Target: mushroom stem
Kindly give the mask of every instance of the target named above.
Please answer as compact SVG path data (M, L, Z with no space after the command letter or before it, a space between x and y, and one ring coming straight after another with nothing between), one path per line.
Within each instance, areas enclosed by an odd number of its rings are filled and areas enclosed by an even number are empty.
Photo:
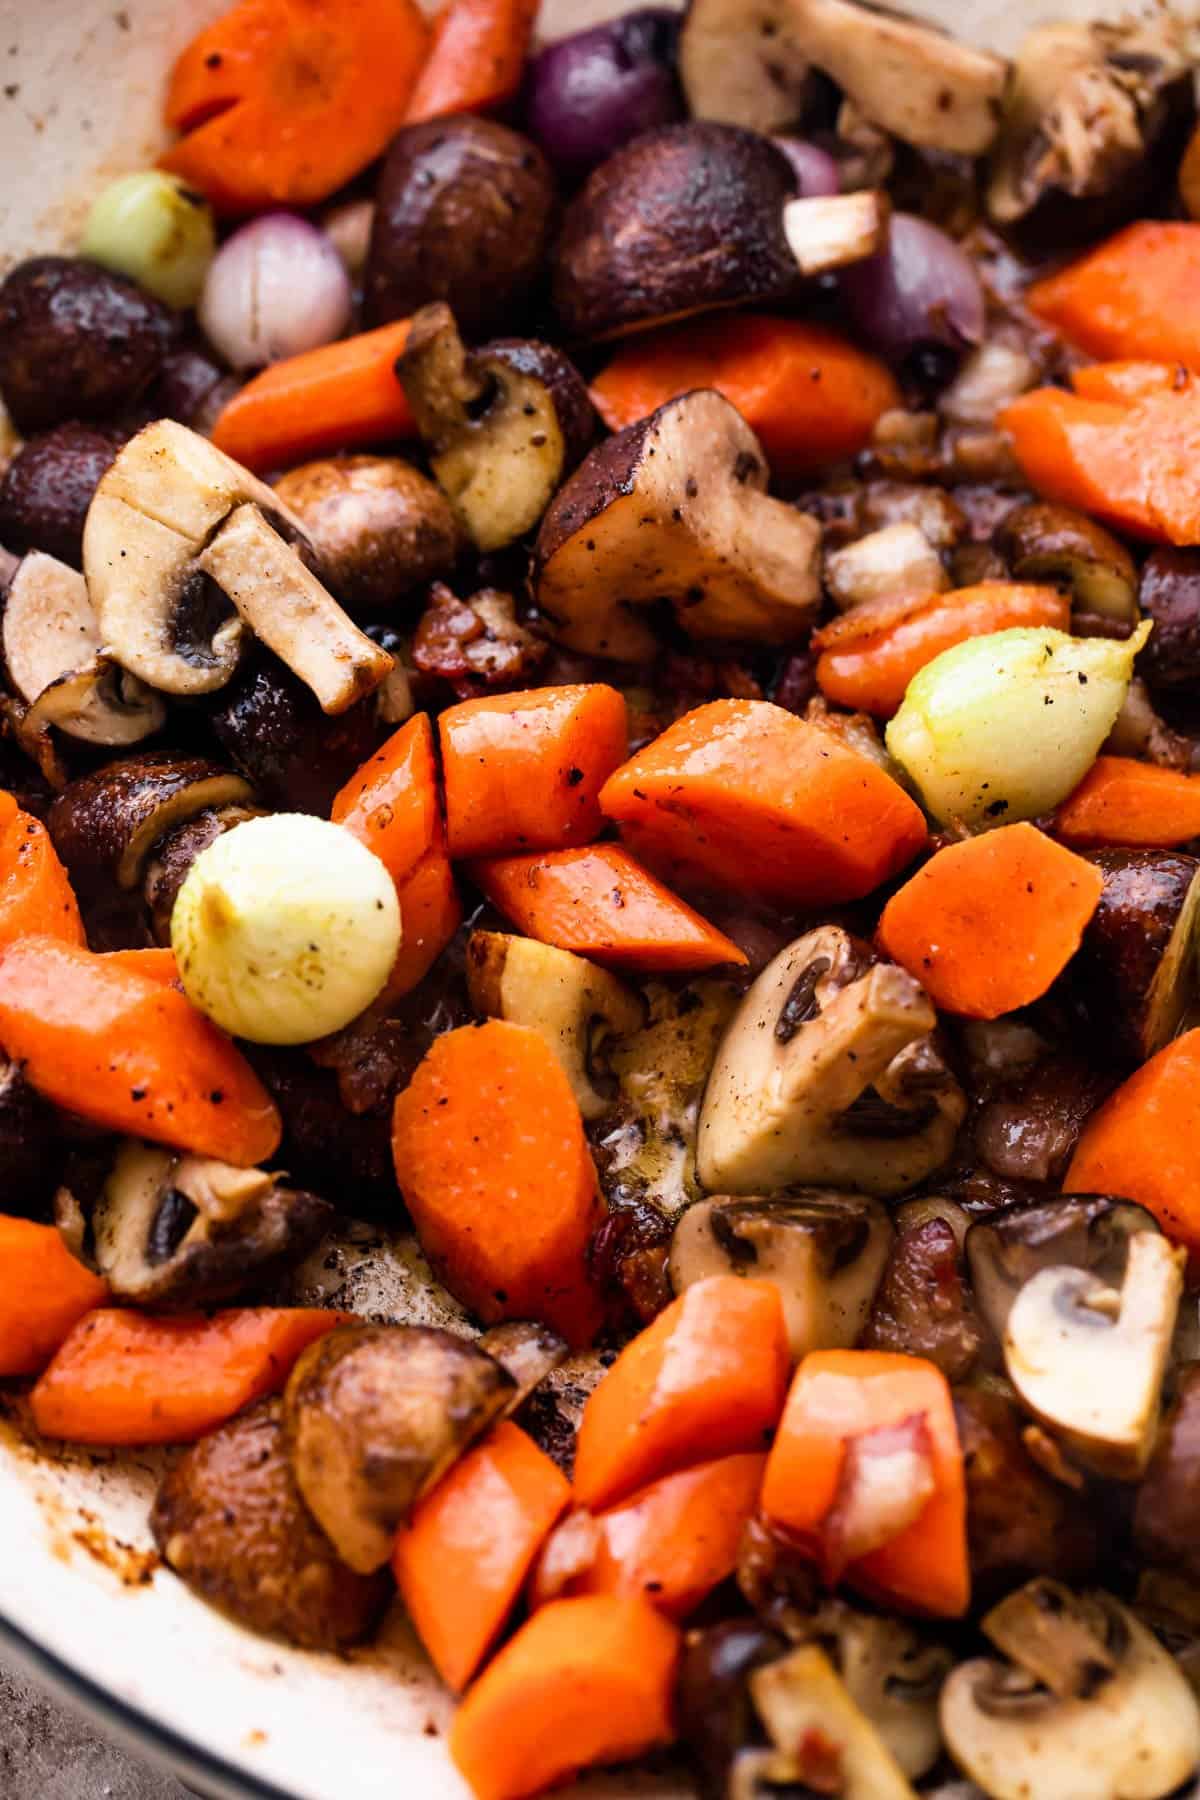
M883 191L870 190L829 197L801 198L787 202L783 214L783 232L801 275L808 277L832 271L875 255L884 246L891 206Z

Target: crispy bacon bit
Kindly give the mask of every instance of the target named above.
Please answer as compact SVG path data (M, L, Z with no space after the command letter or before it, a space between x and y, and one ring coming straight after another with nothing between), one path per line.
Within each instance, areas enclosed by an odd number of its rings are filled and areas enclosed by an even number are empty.
M516 688L528 685L548 653L548 646L517 621L513 597L494 589L482 589L466 601L459 600L444 583L431 584L430 603L419 621L413 644L413 663L418 673L448 682L459 700Z

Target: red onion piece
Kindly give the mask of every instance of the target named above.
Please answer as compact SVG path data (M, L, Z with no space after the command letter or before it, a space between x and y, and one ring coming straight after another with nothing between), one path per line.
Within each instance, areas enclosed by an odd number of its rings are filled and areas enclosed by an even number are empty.
M933 1495L935 1484L932 1440L925 1413L916 1413L893 1425L875 1427L848 1439L834 1501L821 1526L826 1576L832 1586L839 1580L846 1567L894 1540L915 1523Z
M962 248L943 232L915 215L898 213L892 217L887 247L877 255L844 270L838 280L855 323L872 348L898 358L923 345L940 344L959 350L982 341L985 325L985 299L977 269Z
M548 45L537 55L530 68L525 99L526 129L558 168L582 176L639 133L682 119L685 110L673 67L679 18L664 9L647 9L627 14Z
M224 244L211 264L197 310L199 323L214 346L237 371L258 368L333 341L346 330L352 315L352 291L349 275L330 238L306 220L285 211L263 215L238 230Z
M796 177L798 196L802 198L831 197L840 193L840 174L835 158L817 145L800 138L780 136L772 140L789 161Z

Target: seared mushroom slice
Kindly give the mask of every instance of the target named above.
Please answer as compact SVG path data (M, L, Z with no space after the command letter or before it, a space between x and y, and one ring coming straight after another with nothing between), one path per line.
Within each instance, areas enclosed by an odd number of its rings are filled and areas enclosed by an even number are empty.
M913 1788L877 1729L852 1697L824 1650L815 1644L804 1644L781 1659L751 1671L748 1680L753 1703L775 1747L773 1752L744 1752L740 1770L736 1764L730 1780L730 1800L766 1800L775 1787L794 1783L800 1790L826 1787L833 1776L842 1800L916 1800Z
M1115 1060L1138 1066L1164 1047L1181 1028L1196 991L1194 952L1200 895L1200 860L1178 852L1099 850L1088 857L1102 870L1104 884L1097 908L1085 931L1080 949L1072 963L1066 990L1089 1031L1089 1040Z
M258 1286L304 1256L329 1229L335 1213L329 1203L308 1192L287 1188L278 1176L259 1169L237 1168L215 1159L174 1152L133 1140L123 1142L97 1201L84 1212L85 1237L96 1269L107 1281L115 1299L141 1306L188 1308L212 1305ZM77 1203L68 1189L60 1189L55 1211L71 1233L75 1230Z
M715 1274L736 1274L770 1282L780 1292L793 1358L797 1360L814 1349L852 1347L862 1330L883 1273L893 1235L891 1223L879 1202L866 1196L817 1190L771 1199L719 1199L699 1201L683 1212L672 1237L669 1270L675 1292Z
M163 699L101 652L101 636L84 577L71 567L37 550L23 557L6 592L0 636L9 679L19 698L32 709L31 725L52 724L74 739L115 748L136 743L160 729L167 715Z
M1039 1580L1011 1600L998 1628L1014 1664L980 1658L960 1665L945 1682L941 1703L942 1728L954 1761L994 1800L1027 1800L1030 1795L1070 1796L1072 1800L1160 1800L1193 1773L1200 1756L1200 1709L1182 1673L1148 1630L1111 1595L1098 1591L1081 1598L1054 1583ZM1059 1691L1042 1684L1036 1671L1053 1674ZM991 1636L995 1614L983 1624Z
M697 121L658 128L640 135L600 165L567 210L555 260L552 292L555 308L568 336L599 340L717 307L792 298L802 278L832 271L875 254L884 244L889 208L882 190L819 198L795 198L795 174L783 153L767 138L731 125Z
M691 638L782 643L802 637L812 623L819 603L819 523L766 494L768 466L758 439L733 406L714 390L697 390L665 403L647 418L611 437L589 455L553 501L542 522L535 549L535 593L560 642L584 653L637 662L655 654L655 635L630 609L669 600L683 629Z
M1004 1339L1005 1369L1021 1402L1085 1465L1113 1479L1139 1480L1151 1455L1181 1293L1185 1253L1156 1232L1139 1232L1130 1239L1123 1281L1118 1290L1086 1270L1068 1267L1045 1268L1022 1286L1009 1313Z
M1025 1284L1042 1270L1067 1266L1089 1272L1109 1285L1123 1280L1131 1242L1139 1232L1157 1233L1159 1228L1152 1214L1133 1202L1100 1195L1070 1195L1035 1204L1010 1206L988 1219L976 1220L967 1231L965 1251L977 1307L998 1341L1002 1341L1014 1301Z
M104 642L118 662L155 688L179 695L212 692L228 683L239 659L244 622L310 685L327 712L341 712L385 678L392 660L357 629L306 566L292 539L303 543L303 529L268 487L196 433L169 420L150 424L127 444L99 483L84 532L84 570Z
M285 1429L293 1473L303 1498L347 1565L363 1574L382 1567L390 1557L397 1527L417 1500L506 1408L517 1384L500 1363L466 1339L438 1329L415 1326L350 1326L338 1329L304 1352L292 1371L284 1398Z
M506 1415L516 1412L539 1386L568 1356L568 1347L565 1341L549 1327L535 1321L506 1321L488 1329L475 1340L476 1348L491 1356L509 1375L515 1385L505 1407Z
M476 548L486 552L498 550L534 529L564 479L585 454L596 433L596 418L583 380L561 350L534 340L498 340L472 352L465 348L449 307L437 302L415 315L397 371L420 433L430 452L430 468Z
M1069 588L1075 612L1133 626L1140 616L1137 607L1138 573L1130 555L1120 541L1089 517L1064 506L1039 501L1020 505L1007 514L994 535L995 546L1006 559L1012 574L1018 581L1049 582Z
M517 936L477 930L467 944L467 981L472 1007L483 1016L505 1019L535 1029L547 1040L567 1074L585 1120L596 1119L612 1108L612 1098L597 1086L597 1059L602 1056L605 1038L637 1032L645 1022L647 1008L639 995L610 973L572 953Z
M761 0L692 0L680 39L680 72L692 114L775 130L798 119L802 108L806 70L810 65L833 79L861 115L890 134L914 145L969 156L985 152L995 137L1007 72L1003 60L955 41L929 25L841 0L792 0L788 6L764 6Z
M47 818L48 830L73 882L85 896L100 895L112 884L129 891L140 884L147 859L160 837L207 808L251 803L253 793L245 779L202 758L158 751L110 763L72 782L53 804Z
M824 582L836 605L844 612L868 601L922 595L944 591L950 587L950 577L941 559L915 521L898 521L825 555Z
M160 1485L151 1516L154 1537L168 1565L196 1594L251 1630L276 1635L306 1649L335 1650L366 1637L386 1605L391 1586L384 1576L358 1574L346 1567L305 1506L292 1477L283 1441L281 1401L273 1399L259 1404L184 1451Z
M928 1038L937 1023L935 1010L918 982L893 964L878 964L861 973L861 960L845 931L824 926L795 941L773 960L749 989L727 1029L709 1077L699 1123L696 1162L701 1183L708 1191L770 1194L794 1185L826 1185L883 1195L904 1192L945 1162L966 1111L965 1096Z

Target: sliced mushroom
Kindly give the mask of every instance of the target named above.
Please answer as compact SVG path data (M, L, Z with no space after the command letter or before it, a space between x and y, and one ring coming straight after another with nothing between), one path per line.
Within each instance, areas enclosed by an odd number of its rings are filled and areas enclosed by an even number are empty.
M676 1293L711 1275L732 1273L770 1282L780 1292L793 1356L796 1360L815 1349L852 1347L863 1329L885 1266L893 1234L890 1221L879 1202L865 1196L815 1191L772 1199L720 1199L700 1201L688 1208L676 1225L671 1244L669 1271Z
M694 121L644 132L602 163L567 209L554 267L552 298L561 322L571 338L603 339L718 307L792 298L801 280L874 255L885 241L889 204L881 190L821 198L795 198L795 174L783 153L767 138L731 125Z
M436 1483L461 1453L505 1410L516 1388L512 1377L498 1362L464 1338L435 1328L412 1326L351 1326L338 1329L306 1350L293 1369L285 1394L284 1426L293 1473L304 1500L349 1567L363 1574L384 1566L391 1554L397 1528L418 1498Z
M130 1139L122 1145L94 1207L84 1209L85 1243L91 1246L91 1259L117 1300L140 1306L188 1308L212 1305L257 1287L306 1255L328 1230L335 1213L329 1204L311 1193L287 1188L280 1177L259 1169L237 1168L214 1159L173 1152ZM55 1211L71 1226L77 1203L69 1190L60 1189Z
M1019 1659L1015 1664L981 1658L960 1665L946 1681L941 1700L942 1729L955 1762L994 1800L1029 1800L1029 1795L1070 1796L1070 1800L1160 1800L1192 1774L1200 1757L1200 1709L1183 1675L1147 1629L1115 1598L1099 1591L1081 1599L1052 1583L1036 1582L1021 1600L1020 1630L1016 1611L1008 1613L1005 1647ZM1060 1695L1040 1682L1034 1668L1059 1671L1077 1691Z
M873 600L922 595L944 591L950 587L950 578L939 556L917 524L910 521L897 523L868 534L826 556L824 566L824 582L836 605L844 611Z
M606 1038L634 1033L646 1022L646 1007L640 996L610 973L576 955L533 940L496 932L476 931L467 945L467 982L472 1005L482 1016L506 1019L538 1031L549 1042L568 1077L585 1120L596 1119L612 1108L613 1096L597 1087L598 1067Z
M198 434L169 420L147 426L123 448L97 488L84 532L84 571L104 642L120 664L160 691L182 695L212 692L229 682L238 661L245 621L313 688L326 711L342 711L385 678L392 660L355 627L305 565L293 540L303 543L303 529L268 487Z
M1089 1034L1089 1041L1114 1061L1140 1065L1164 1047L1180 1030L1196 993L1195 945L1200 893L1200 860L1178 852L1099 850L1088 858L1101 869L1104 881L1099 903L1086 929L1078 955L1071 965L1067 991Z
M517 1411L540 1385L568 1356L568 1347L565 1341L549 1327L534 1321L506 1321L488 1329L475 1340L476 1347L492 1357L510 1375L515 1386L505 1409L509 1414Z
M579 463L595 436L596 418L582 379L563 352L533 340L498 340L472 352L465 348L448 305L437 302L415 315L398 372L418 428L429 450L432 471L473 543L483 552L499 550L534 529L567 474Z
M537 603L553 623L558 640L574 650L624 660L642 660L655 653L655 635L632 609L668 599L683 630L692 638L782 643L801 637L812 623L819 603L819 523L766 494L768 464L757 438L733 406L715 391L697 390L666 403L646 419L618 433L592 452L555 498L542 523L534 552Z
M1156 1232L1138 1232L1130 1239L1123 1282L1118 1290L1087 1270L1059 1267L1041 1270L1021 1287L1009 1313L1004 1340L1005 1368L1020 1401L1087 1466L1114 1479L1140 1480L1150 1458L1181 1293L1185 1254Z
M947 1159L966 1110L965 1097L929 1040L937 1015L920 985L902 969L883 963L858 973L847 934L836 927L823 927L795 941L773 960L748 990L722 1041L706 1087L696 1142L700 1183L709 1191L771 1194L793 1185L829 1185L876 1194L900 1193L922 1180Z
M993 538L1016 580L1059 584L1069 589L1076 612L1131 625L1138 621L1138 574L1130 554L1112 534L1082 513L1049 502L1033 502L1016 507L1007 514Z
M775 1753L757 1760L750 1783L731 1781L731 1799L766 1800L776 1784L831 1790L847 1800L917 1800L912 1787L879 1732L853 1698L825 1652L816 1644L804 1644L783 1658L753 1670L748 1677L750 1691L757 1711L775 1747Z
M977 1307L998 1341L1003 1339L1014 1300L1026 1283L1043 1270L1068 1266L1088 1272L1107 1284L1119 1284L1124 1276L1131 1242L1138 1233L1159 1231L1152 1214L1131 1201L1096 1195L1070 1195L1042 1203L1011 1206L991 1218L974 1221L966 1236L965 1251Z
M924 23L839 0L793 0L786 8L734 0L693 0L681 35L679 67L692 112L700 117L723 118L762 130L775 130L798 119L810 65L833 79L859 113L886 132L915 145L971 156L985 152L996 135L1007 70L1002 60L958 42Z
M167 832L159 839L145 863L141 886L154 941L163 946L171 945L170 924L176 898L196 858L225 832L253 817L262 816L264 809L239 803L207 808Z

